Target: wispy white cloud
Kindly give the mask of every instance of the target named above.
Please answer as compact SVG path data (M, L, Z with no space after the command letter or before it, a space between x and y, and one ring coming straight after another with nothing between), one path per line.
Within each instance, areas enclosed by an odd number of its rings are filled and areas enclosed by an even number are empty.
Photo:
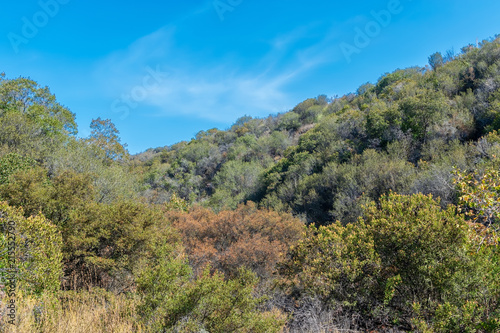
M308 71L329 62L336 61L333 39L336 34L330 33L319 41L297 49L297 44L308 36L309 27L299 28L287 34L279 36L268 42L269 48L261 57L252 62L226 59L214 66L210 63L201 63L176 43L176 27L167 26L134 42L126 49L111 54L99 63L94 73L102 91L111 99L119 98L141 85L148 68L159 68L166 73L165 78L158 84L148 88L146 96L139 102L157 110L154 115L159 117L184 115L231 123L236 117L246 114L257 116L263 116L273 113L285 111L292 107L298 101L287 91L287 86L297 80Z

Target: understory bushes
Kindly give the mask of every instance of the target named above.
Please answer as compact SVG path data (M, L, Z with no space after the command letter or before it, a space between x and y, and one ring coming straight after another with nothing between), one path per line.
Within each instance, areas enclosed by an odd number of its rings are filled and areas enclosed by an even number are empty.
M405 196L392 193L382 198L378 207L374 202L364 208L364 216L357 223L344 226L338 223L323 227L309 227L303 240L291 249L286 260L279 264L280 279L279 283L289 296L299 302L310 297L321 299L324 306L358 320L357 326L364 329L376 329L382 327L393 327L421 332L497 332L500 328L500 284L498 280L500 254L498 241L482 242L473 224L457 213L453 205L444 210L433 197L420 194Z

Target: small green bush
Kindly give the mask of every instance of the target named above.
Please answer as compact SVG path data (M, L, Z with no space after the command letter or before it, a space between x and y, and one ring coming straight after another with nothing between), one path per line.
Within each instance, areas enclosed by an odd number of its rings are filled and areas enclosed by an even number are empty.
M54 292L60 289L60 280L62 276L62 236L55 226L42 215L25 218L21 209L10 208L6 203L0 202L0 219L2 235L2 240L7 246L7 252L2 252L0 268L4 269L2 276L4 280L12 277L12 268L16 270L14 274L16 285L23 292L39 294L45 291Z

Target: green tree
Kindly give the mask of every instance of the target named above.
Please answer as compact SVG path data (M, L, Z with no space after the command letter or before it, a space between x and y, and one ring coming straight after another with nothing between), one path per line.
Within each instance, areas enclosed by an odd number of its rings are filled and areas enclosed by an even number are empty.
M280 120L279 129L283 129L289 131L295 131L301 126L300 117L298 114L292 111L293 112L288 112L283 115Z
M178 237L171 227L162 209L131 201L119 201L112 204L101 204L93 202L89 202L70 211L69 218L62 228L65 242L64 250L68 283L64 286L72 289L90 286L97 286L116 291L127 291L134 286L134 273L151 258L151 254L160 238L165 242L175 242Z
M235 208L240 203L247 199L257 190L259 183L259 177L263 169L259 163L253 162L246 163L239 161L228 161L214 177L214 183L216 187L216 191L211 200L211 204L215 207L219 209L226 207Z
M437 52L429 56L428 62L429 60L429 64L434 71L436 71L438 68L443 66L444 62L444 60L440 52Z
M431 126L441 121L448 112L450 107L441 93L426 92L412 97L408 97L401 101L399 107L403 121L401 127L403 131L411 131L414 138L422 142L426 141L429 137L431 133Z
M128 167L127 163L111 163L111 161L106 159L104 151L96 145L89 145L85 139L75 139L71 138L65 145L56 150L44 164L48 170L49 174L57 176L62 174L70 170L80 174L84 174L91 179L92 184L96 191L95 200L104 203L110 203L119 199L131 199L137 197L139 190L139 184L138 175L133 173Z
M55 149L64 143L68 137L77 133L77 128L74 115L70 110L58 103L47 87L42 87L29 78L6 79L2 76L0 80L0 155L15 152L23 156L33 158L40 162L45 161Z
M0 78L0 116L9 113L19 113L24 115L33 120L40 125L40 130L47 135L54 135L67 133L76 135L77 131L74 114L57 102L55 96L51 94L48 87L42 87L34 81L28 78L21 78L10 80L4 78Z
M128 154L124 146L120 143L119 132L109 118L104 120L99 117L99 118L92 120L90 127L92 131L89 138L89 142L99 147L104 154L105 160L117 160L125 158Z

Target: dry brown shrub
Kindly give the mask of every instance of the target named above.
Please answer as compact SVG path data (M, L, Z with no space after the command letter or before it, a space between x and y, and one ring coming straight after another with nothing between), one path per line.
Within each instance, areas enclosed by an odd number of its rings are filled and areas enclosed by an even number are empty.
M212 268L223 272L227 278L234 276L240 266L244 266L252 270L261 278L266 278L270 277L281 255L285 253L290 246L298 241L303 231L303 223L298 219L287 213L280 213L268 210L258 209L254 203L241 204L235 211L222 211L217 214L209 209L198 207L192 208L188 213L178 212L169 212L169 218L173 221L173 225L181 232L190 262L196 273L200 272L202 267L210 263Z

